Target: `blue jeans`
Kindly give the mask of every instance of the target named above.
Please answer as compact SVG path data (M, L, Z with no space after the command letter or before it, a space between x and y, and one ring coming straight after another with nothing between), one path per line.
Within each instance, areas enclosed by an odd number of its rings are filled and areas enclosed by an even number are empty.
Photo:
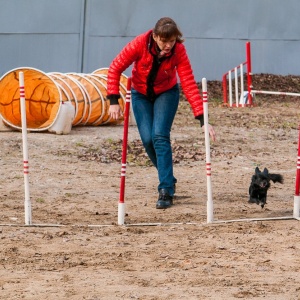
M143 145L150 159L155 167L157 168L159 181L158 190L163 189L167 190L172 197L174 194L174 185L177 181L173 174L173 170L172 151L170 139L170 133L173 121L178 108L179 100L179 88L177 84L173 88L159 95L154 102L148 100L146 96L132 89L132 106L138 129Z

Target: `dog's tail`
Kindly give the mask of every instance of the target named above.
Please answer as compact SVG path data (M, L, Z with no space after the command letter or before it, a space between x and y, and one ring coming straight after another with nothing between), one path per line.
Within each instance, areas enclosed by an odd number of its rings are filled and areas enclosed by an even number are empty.
M280 174L271 174L269 173L268 175L270 179L271 180L275 183L278 182L282 184L284 181L284 179L282 175Z

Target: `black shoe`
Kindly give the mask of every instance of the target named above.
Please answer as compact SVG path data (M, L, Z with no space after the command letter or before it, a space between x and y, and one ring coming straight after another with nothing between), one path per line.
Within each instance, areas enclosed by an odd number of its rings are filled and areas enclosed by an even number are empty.
M158 209L162 209L169 208L173 203L173 197L169 195L168 191L164 190L166 189L161 189L159 192L159 196L158 200L156 204L156 208Z

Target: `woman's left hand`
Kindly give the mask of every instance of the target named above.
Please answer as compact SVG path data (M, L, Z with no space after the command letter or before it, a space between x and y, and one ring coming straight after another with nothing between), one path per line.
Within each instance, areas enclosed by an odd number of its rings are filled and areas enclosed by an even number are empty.
M216 141L216 134L212 125L208 124L208 131L210 136L212 140L212 141ZM205 130L205 126L203 124L202 128L204 132Z

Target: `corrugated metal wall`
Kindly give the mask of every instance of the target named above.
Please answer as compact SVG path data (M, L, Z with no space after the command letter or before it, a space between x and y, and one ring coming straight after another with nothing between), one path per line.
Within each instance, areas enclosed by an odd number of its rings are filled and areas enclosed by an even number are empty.
M300 76L300 0L225 0L114 0L0 0L0 76L15 67L27 66L37 68L46 72L56 71L61 72L90 72L101 67L108 67L111 61L121 48L135 36L151 28L160 17L167 16L173 17L182 30L186 39L185 43L192 63L197 81L204 77L210 80L221 80L222 74L245 60L245 42L250 39L252 48L252 73L294 74Z
M40 69L44 71L80 71L82 62L83 34L84 31L83 24L84 11L82 0L53 0L49 1L43 0L0 0L0 72L2 74L16 67L26 66Z

